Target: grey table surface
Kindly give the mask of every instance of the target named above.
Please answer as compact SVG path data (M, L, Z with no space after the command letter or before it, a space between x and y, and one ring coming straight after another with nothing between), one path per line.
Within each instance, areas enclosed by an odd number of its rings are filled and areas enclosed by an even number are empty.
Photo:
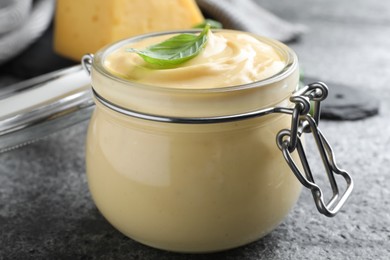
M91 199L86 182L84 159L84 141L86 134L87 122L68 128L41 141L0 155L0 259L221 259L390 259L390 172L390 153L389 149L390 137L390 2L375 0L336 0L322 1L318 0L272 1L258 0L262 5L285 19L307 25L309 30L299 42L289 44L296 51L305 74L325 80L347 84L357 89L363 89L377 97L381 101L380 115L363 120L353 121L322 121L320 126L335 150L339 165L351 172L355 181L355 190L347 204L335 218L326 218L316 211L310 192L304 189L297 204L282 224L266 237L246 246L220 253L192 255L167 252L147 247L124 236L113 228L99 213ZM5 85L6 78L1 81Z

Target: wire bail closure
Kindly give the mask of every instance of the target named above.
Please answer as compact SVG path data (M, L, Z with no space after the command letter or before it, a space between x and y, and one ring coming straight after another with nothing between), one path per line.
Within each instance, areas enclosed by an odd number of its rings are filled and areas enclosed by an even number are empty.
M320 102L327 98L328 92L328 88L323 82L315 82L300 89L292 94L290 101L295 104L295 108L273 107L244 113L229 115L209 117L174 117L162 115L149 114L142 112L128 109L114 104L97 93L92 85L92 90L96 101L112 110L125 115L141 119L166 123L189 124L203 124L220 123L236 121L259 117L275 113L291 114L291 125L290 129L284 129L279 132L276 137L276 142L291 170L302 185L311 190L315 204L319 212L329 217L335 216L344 204L350 195L354 186L352 178L346 171L341 169L337 166L332 148L318 127L320 116ZM320 187L316 184L302 144L301 137L305 133L311 133L314 138L333 192L331 199L325 203L323 193ZM82 59L82 66L88 74L91 74L91 69L94 58L92 54L86 54ZM335 178L335 174L342 176L347 184L345 191L340 195L339 189ZM293 151L297 151L303 170L303 174L292 157Z
M332 148L318 127L320 116L320 102L324 100L328 94L328 88L323 82L317 82L308 85L294 93L290 98L291 102L295 103L292 113L291 128L282 130L277 134L277 144L283 155L287 163L295 175L302 185L311 190L315 204L319 212L329 217L335 216L344 204L350 195L354 186L352 178L346 171L341 169L337 166ZM326 173L328 177L333 194L329 201L325 203L323 193L320 187L315 183L310 166L307 159L304 148L302 144L301 137L303 133L311 133L316 143L318 151L321 157ZM347 185L345 190L340 197L339 189L335 178L335 174L342 176L346 182ZM292 157L292 153L296 150L303 168L303 174ZM313 116L310 114L311 106L310 102L313 102Z

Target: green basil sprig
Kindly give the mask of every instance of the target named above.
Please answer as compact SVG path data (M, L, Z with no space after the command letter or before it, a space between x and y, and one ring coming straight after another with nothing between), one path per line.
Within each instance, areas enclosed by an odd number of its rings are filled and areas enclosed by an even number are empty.
M211 29L222 29L223 27L222 23L219 22L215 20L211 19L205 19L203 22L198 24L193 27L194 28L198 28L202 29L203 28L208 24L209 24Z
M148 47L142 50L138 50L130 47L127 51L136 53L142 57L146 62L157 66L160 68L170 68L176 66L185 62L197 56L207 43L208 33L210 29L210 25L206 25L201 33L198 35L186 33L177 35L162 42Z

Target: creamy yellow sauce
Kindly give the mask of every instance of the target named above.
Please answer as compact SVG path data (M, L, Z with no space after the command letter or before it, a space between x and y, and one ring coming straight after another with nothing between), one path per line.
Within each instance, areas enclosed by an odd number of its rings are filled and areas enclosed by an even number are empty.
M109 71L126 79L148 85L176 88L187 88L191 89L214 88L241 85L265 79L270 77L281 71L285 67L285 62L275 48L262 42L248 34L243 33L221 32L213 33L209 32L208 39L206 46L199 55L175 68L165 69L159 69L147 63L138 55L127 50L130 48L135 48L141 50L153 44L161 42L171 36L163 36L152 38L128 45L122 47L106 57L104 64Z
M182 124L164 123L139 119L117 113L97 102L96 109L91 119L87 138L86 161L88 181L92 196L98 208L111 224L124 234L147 245L163 249L184 252L210 252L232 248L249 243L267 234L281 222L295 203L300 193L301 186L289 168L276 144L276 135L281 129L290 128L291 115L274 114L248 120L214 124ZM165 70L157 70L152 68L136 55L125 51L128 45L108 54L103 62L107 69L121 79L110 77L94 69L92 73L92 85L97 92L114 103L139 111L162 115L227 115L272 105L289 106L288 97L298 84L298 68L294 67L290 73L277 81L257 88L223 89L227 86L248 83L270 77L284 69L287 57L280 55L276 48L246 34L237 32L219 32L210 36L208 44L199 56L177 68ZM139 42L130 47L143 47L162 40L158 37ZM150 88L144 84L166 88ZM190 89L207 89L199 92Z

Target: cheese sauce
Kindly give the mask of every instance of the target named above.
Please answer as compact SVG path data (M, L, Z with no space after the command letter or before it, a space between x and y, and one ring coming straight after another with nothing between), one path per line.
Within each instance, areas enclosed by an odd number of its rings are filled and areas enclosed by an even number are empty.
M172 88L186 88L190 89L217 88L241 85L265 79L270 77L281 71L285 66L285 62L277 51L272 47L260 41L249 34L241 33L224 32L214 33L209 32L208 41L205 48L199 55L176 68L166 69L159 69L147 63L138 55L127 50L130 48L143 49L153 44L161 42L167 38L173 36L162 36L148 39L137 43L124 46L110 54L105 60L104 64L110 72L126 79L144 84Z

